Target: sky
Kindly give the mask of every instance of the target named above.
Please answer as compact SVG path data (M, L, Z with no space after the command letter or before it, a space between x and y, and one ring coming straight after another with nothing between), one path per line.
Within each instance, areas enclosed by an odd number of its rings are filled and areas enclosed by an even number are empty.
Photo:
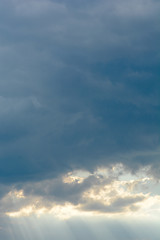
M0 7L0 239L5 240L64 240L160 240L160 235L160 118L160 16L160 2L156 0L49 0L0 0Z

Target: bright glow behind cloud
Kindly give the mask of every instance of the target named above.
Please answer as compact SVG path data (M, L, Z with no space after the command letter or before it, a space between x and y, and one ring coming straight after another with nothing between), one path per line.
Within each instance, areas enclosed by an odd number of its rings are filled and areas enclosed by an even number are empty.
M155 216L153 215L159 216L160 212L160 196L154 193L154 188L160 186L158 182L153 178L144 176L144 172L137 175L128 174L122 165L116 165L111 169L99 169L93 173L79 171L71 172L60 178L30 184L28 183L24 185L24 189L10 191L1 201L5 210L8 208L6 215L13 217L19 217L33 215L40 216L44 214L49 214L59 218L66 219L75 216L90 216L94 215L115 216ZM17 208L16 212L14 208Z

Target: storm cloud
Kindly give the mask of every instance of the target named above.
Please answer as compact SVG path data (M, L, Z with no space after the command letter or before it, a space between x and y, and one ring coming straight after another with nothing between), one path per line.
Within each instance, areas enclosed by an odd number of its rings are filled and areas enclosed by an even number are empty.
M160 210L160 143L159 139L160 131L160 44L160 21L159 17L160 7L160 2L156 0L91 0L0 0L0 7L0 237L4 240L66 239L77 240L81 239L140 240L158 240L160 233L158 229Z
M155 0L125 1L86 1L81 4L77 1L71 1L28 0L6 1L2 0L0 4L1 21L0 56L1 65L0 70L1 77L0 84L0 142L1 146L0 155L0 179L4 183L52 178L75 169L84 169L92 171L99 166L107 166L111 164L121 162L133 171L147 165L151 165L151 173L158 177L159 159L159 44L159 15L160 3Z

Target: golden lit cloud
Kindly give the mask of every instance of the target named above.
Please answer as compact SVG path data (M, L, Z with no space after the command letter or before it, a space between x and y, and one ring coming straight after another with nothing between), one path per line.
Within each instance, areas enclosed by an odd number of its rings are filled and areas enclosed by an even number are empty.
M63 178L63 182L66 183L82 183L86 177L87 178L90 174L90 173L86 171L72 171L74 172L70 172L66 174Z
M6 202L8 207L8 211L6 211L6 215L10 217L16 217L33 215L40 216L44 214L50 214L62 219L66 219L75 216L84 215L116 215L138 215L136 216L152 214L153 212L160 213L160 196L156 194L153 194L153 189L158 186L154 179L148 177L143 174L133 175L125 171L122 165L116 165L109 169L98 169L93 173L78 171L70 172L62 177L61 179L53 179L32 184L33 185L25 185L23 189L10 191L5 197L3 203ZM8 206L12 202L12 208ZM16 206L16 210L14 212L14 206Z
M46 211L47 213L47 209L44 207L40 208L36 208L36 206L34 205L31 205L27 206L23 208L18 211L14 212L7 212L6 215L10 217L15 217L30 216L32 214L34 214L38 216L40 216L40 215L45 213Z

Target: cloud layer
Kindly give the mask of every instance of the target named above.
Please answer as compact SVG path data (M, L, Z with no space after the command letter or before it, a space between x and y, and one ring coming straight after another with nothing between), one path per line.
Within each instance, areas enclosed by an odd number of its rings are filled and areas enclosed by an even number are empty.
M112 0L80 0L0 0L0 158L0 238L6 240L65 239L75 240L84 239L105 239L158 240L160 234L157 223L160 215L160 189L159 184L160 162L160 147L159 143L160 125L160 84L159 77L160 47L159 43L160 33L159 23L160 2L156 0Z
M153 178L146 177L145 173L140 172L137 176L128 174L121 166L117 165L112 170L108 169L100 169L92 174L88 172L71 172L66 175L57 178L35 182L31 182L14 185L10 191L8 190L1 198L0 204L1 206L0 211L2 215L16 218L28 216L40 216L46 214L62 219L67 219L76 216L100 216L98 215L107 216L126 216L149 217L158 216L160 213L160 198L158 189L160 184Z
M1 20L0 59L1 63L0 100L0 140L1 144L0 157L1 162L0 169L0 177L2 182L13 182L52 177L78 168L93 171L96 167L121 162L134 171L142 166L151 165L151 172L158 178L159 166L159 60L159 13L160 5L158 1L153 0L132 2L127 0L119 1L86 1L81 4L77 1L65 1L33 0L25 1L21 0L13 1L9 0L0 2Z

